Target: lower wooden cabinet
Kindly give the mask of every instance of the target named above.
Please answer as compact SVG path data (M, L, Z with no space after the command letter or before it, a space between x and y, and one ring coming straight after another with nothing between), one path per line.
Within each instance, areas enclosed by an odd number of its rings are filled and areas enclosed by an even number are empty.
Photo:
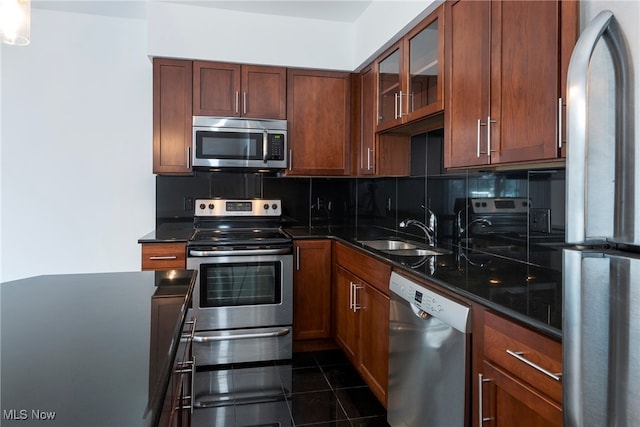
M331 240L324 240L298 240L294 242L294 267L293 282L294 312L293 335L295 340L331 338Z
M482 333L482 349L479 357L476 390L478 410L474 426L512 426L516 425L524 427L562 426L561 343L540 334L490 312L484 311L481 325Z
M186 243L142 243L142 270L186 269Z
M386 407L387 403L389 315L389 296L383 292L385 285L388 294L388 283L391 270L390 266L360 252L337 242L335 246L334 285L334 304L335 340L352 362L381 403ZM360 274L368 276L375 285L363 279Z

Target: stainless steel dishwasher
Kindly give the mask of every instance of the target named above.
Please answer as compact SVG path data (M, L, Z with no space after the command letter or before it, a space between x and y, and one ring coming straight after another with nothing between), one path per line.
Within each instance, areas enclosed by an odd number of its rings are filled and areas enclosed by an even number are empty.
M393 427L454 427L467 425L469 420L469 404L470 330L470 308L393 272L390 281L390 323L389 346L388 423Z

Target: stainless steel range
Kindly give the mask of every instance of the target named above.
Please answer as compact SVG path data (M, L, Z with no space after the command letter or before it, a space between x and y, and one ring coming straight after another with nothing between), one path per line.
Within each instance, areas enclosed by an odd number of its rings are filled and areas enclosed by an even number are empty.
M195 230L187 245L187 269L197 269L199 276L194 290L193 311L197 318L197 326L194 338L194 355L198 366L290 359L292 354L293 284L293 267L292 240L281 231L282 206L280 200L251 199L247 200L204 199L196 200L194 220Z

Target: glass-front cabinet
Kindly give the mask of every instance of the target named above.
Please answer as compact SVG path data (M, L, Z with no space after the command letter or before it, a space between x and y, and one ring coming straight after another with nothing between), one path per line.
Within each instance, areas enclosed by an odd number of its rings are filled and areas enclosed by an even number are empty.
M381 131L428 116L443 110L443 55L444 57L442 7L440 6L404 37L380 56L376 63L378 79L377 113L377 130Z

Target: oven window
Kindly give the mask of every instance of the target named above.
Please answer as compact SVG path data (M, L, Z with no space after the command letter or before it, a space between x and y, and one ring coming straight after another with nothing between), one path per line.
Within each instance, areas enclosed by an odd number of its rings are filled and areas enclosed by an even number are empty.
M223 132L197 131L196 135L196 154L198 158L229 159L251 160L262 159L262 148L264 135L259 133L235 132Z
M281 290L282 277L281 270L281 262L273 261L271 262L258 262L209 264L201 266L200 307L225 307L232 306L280 304L282 299Z

